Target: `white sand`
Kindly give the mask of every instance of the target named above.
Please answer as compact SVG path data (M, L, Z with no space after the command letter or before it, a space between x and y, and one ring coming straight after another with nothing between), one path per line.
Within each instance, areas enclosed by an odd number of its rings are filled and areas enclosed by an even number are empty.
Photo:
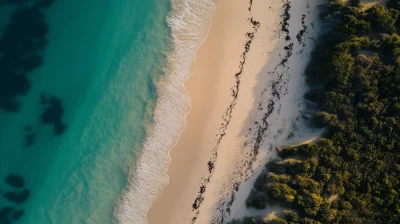
M171 151L171 163L168 171L169 183L162 193L153 204L147 216L149 224L169 224L190 223L193 217L197 217L196 223L223 223L231 219L281 210L277 207L271 207L261 211L250 210L245 207L245 201L257 176L261 171L266 161L271 158L276 158L275 148L280 145L294 144L319 135L320 131L311 130L307 128L301 114L307 111L303 97L307 89L303 72L309 60L310 52L313 46L313 41L318 31L318 17L317 4L322 4L324 0L297 0L290 3L289 35L291 40L285 41L286 32L281 32L284 9L282 0L254 0L250 11L248 0L219 0L209 34L197 53L192 76L185 85L192 100L191 109L188 116L187 125L175 147ZM239 94L235 102L231 92L236 83L235 74L239 72L245 45L249 39L245 34L254 32L254 38L250 46L240 77ZM201 195L204 199L197 210L192 211L192 205L199 194L200 187L205 182L206 191ZM297 40L296 35L303 29L301 15L305 15L304 24L308 28L302 39L305 46ZM281 63L288 51L283 48L293 43L292 54L285 63ZM215 158L213 174L210 176L207 163ZM248 18L259 21L260 25L256 32ZM233 101L235 105L229 116L223 116ZM235 201L228 205L232 198L234 192ZM213 158L213 152L218 152L217 156ZM255 148L260 152L255 155ZM210 177L210 182L203 181Z

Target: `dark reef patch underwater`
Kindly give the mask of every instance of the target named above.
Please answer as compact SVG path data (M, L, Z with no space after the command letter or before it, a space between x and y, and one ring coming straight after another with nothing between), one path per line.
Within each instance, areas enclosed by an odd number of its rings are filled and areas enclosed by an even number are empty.
M24 179L22 177L12 174L8 175L5 181L9 186L16 188L23 188L24 186Z
M128 173L143 149L142 144L146 137L146 128L153 123L153 113L157 100L156 83L164 73L165 52L169 50L167 16L171 9L171 0L25 0L0 0L0 224L38 223L42 224L65 223L73 224L88 223L105 224L113 222L115 209L128 181Z
M8 205L0 209L0 224L8 224L12 223L12 220L15 221L19 220L24 214L24 210L12 206L18 206L24 203L28 199L30 195L30 191L26 188L21 190L24 186L24 179L20 176L12 174L6 176L5 183L14 189L3 194L3 198L7 200L9 203Z
M19 6L24 2L29 1L11 1L19 5L12 14L0 40L0 51L1 55L0 60L0 108L7 111L16 112L20 109L20 102L18 102L18 97L27 93L30 88L30 84L28 76L31 72L42 64L42 57L41 53L47 42L46 36L49 29L45 19L43 6L49 6L49 3L44 4L40 1L32 6Z
M23 103L23 98L31 89L31 82L35 77L29 76L33 71L41 66L43 62L43 51L47 44L48 40L47 36L49 29L45 16L45 10L53 4L55 0L0 0L0 7L10 7L13 11L8 19L8 22L2 30L0 41L0 112L9 113L18 113ZM0 200L0 224L8 224L18 220L24 215L24 210L20 208L29 198L31 193L25 186L25 182L22 176L13 174L9 174L5 179L4 183L8 190L5 192L1 189L3 200ZM47 97L42 94L39 105L46 107L41 116L36 119L45 124L54 125L54 135L61 135L67 127L62 121L62 116L64 112L61 99L54 96ZM25 145L29 146L33 144L37 133L31 126L27 125L24 130L26 134L25 141ZM2 117L0 117L0 123L2 123Z

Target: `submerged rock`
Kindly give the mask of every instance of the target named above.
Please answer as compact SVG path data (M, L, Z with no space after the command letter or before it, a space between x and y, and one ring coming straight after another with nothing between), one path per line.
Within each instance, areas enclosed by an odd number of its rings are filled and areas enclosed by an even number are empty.
M11 174L7 176L5 182L9 185L15 188L23 188L24 186L24 179L22 177L12 174Z
M3 34L0 38L0 90L0 109L10 112L18 112L20 107L19 97L27 94L30 89L31 85L28 75L42 64L42 50L47 43L48 24L45 21L45 14L37 7L19 7L11 16L9 22L4 29Z
M15 221L20 219L24 214L24 211L22 210L14 210L11 215L11 216Z
M32 134L27 134L25 137L25 144L26 146L30 146L33 145L36 135L36 133L30 133Z
M7 192L3 194L3 197L9 201L10 202L12 202L16 204L21 204L26 201L29 197L30 195L30 191L27 189L23 189L25 190L21 191Z
M3 207L5 208L0 209L0 224L7 224L11 223L9 219L9 217L10 213L14 210L13 207L9 206L7 207Z
M58 98L56 96L52 96L48 98L44 95L42 95L41 98L41 103L42 105L46 105L47 107L41 116L41 120L43 124L52 124L54 127L54 132L56 135L60 135L65 131L66 127L66 126L62 121L62 117L64 113L64 111L62 107L62 101Z

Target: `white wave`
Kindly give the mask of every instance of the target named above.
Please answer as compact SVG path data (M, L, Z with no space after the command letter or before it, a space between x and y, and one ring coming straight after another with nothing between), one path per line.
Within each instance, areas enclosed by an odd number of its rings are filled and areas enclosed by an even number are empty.
M211 23L211 19L215 9L216 0L171 0L172 9L167 19L168 24L171 31L171 40L172 50L167 53L167 61L164 68L165 78L159 83L158 88L159 97L155 110L155 123L150 135L146 139L143 146L143 150L129 176L129 182L128 187L121 197L115 211L115 223L124 224L142 224L147 223L146 216L147 212L150 208L153 201L156 197L161 192L168 182L167 169L170 162L169 152L177 141L185 125L187 116L190 106L190 99L184 86L184 82L189 78L195 58L196 52L206 37Z

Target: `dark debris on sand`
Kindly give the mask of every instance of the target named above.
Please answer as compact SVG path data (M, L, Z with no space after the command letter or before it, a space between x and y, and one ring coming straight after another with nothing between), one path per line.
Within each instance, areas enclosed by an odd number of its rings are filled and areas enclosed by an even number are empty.
M250 51L251 45L255 36L255 34L260 26L260 22L256 20L251 16L248 20L251 25L252 25L253 31L245 34L247 40L245 44L243 53L241 55L241 60L239 64L239 71L234 75L236 80L234 85L231 89L232 100L229 106L224 114L222 118L223 121L219 130L221 131L217 135L217 140L216 144L212 150L212 156L207 164L209 172L207 176L202 178L201 183L200 190L192 205L192 210L197 211L195 216L192 219L192 223L194 223L198 216L199 212L198 210L204 200L204 196L203 195L206 190L207 185L213 175L215 163L217 159L219 146L223 138L226 134L227 129L230 123L232 117L232 113L236 105L239 92L240 88L241 76L244 70L244 66L246 62L247 53ZM224 223L225 209L220 209L221 214L222 218L222 222L217 223ZM248 9L251 12L252 1L250 1L250 5ZM233 197L232 202L228 203L229 207L233 204L234 196ZM227 208L226 211L230 212L230 208Z
M294 45L291 41L289 30L289 24L290 14L289 12L291 8L290 1L284 0L280 34L284 34L285 42L290 42L284 46L284 55L280 62L270 74L277 74L277 80L272 81L271 90L271 94L273 98L268 100L267 110L263 115L260 121L256 121L252 122L257 126L254 129L250 128L249 132L255 131L253 135L250 133L246 136L254 136L250 143L252 145L252 149L242 161L246 169L237 174L238 178L232 182L232 189L228 203L222 202L218 207L220 213L219 217L214 218L212 223L223 224L231 212L231 207L235 199L235 193L239 190L240 184L248 178L253 171L253 164L256 160L260 148L263 142L265 136L265 132L268 130L269 124L267 120L279 104L279 100L282 92L282 86L288 82L282 79L288 70L287 63L293 52L293 47ZM283 72L278 72L278 67L284 68ZM261 100L258 104L261 109L263 103ZM268 90L266 88L263 93ZM279 114L279 107L278 112Z
M306 46L304 42L304 37L307 31L307 27L308 28L305 23L305 21L306 15L303 14L301 18L302 29L299 32L296 36L296 37L298 41L298 42L302 47L303 48ZM303 49L302 48L299 53L303 53Z

